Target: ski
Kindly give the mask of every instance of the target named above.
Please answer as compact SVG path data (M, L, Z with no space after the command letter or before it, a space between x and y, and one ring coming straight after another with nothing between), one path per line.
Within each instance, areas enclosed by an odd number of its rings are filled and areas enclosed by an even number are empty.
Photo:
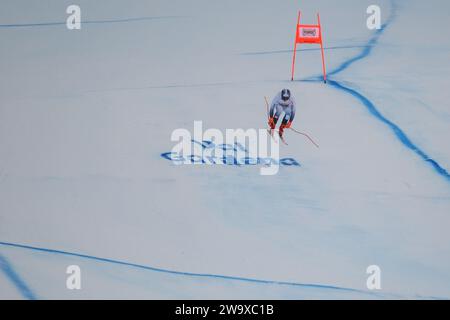
M274 137L273 132L276 130L274 129L269 129L271 128L267 129L268 134L269 134L274 141L277 142ZM283 144L288 145L288 144L284 138L284 136L283 138L280 134L279 137Z
M282 136L280 134L279 138L280 136L280 140L284 143L282 144L288 145L288 144Z

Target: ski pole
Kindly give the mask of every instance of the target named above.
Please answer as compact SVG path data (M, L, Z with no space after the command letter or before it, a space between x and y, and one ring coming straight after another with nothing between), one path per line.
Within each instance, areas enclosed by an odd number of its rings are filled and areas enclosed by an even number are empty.
M264 97L266 105L266 109L268 117L269 119L269 104L266 96Z
M265 101L266 105L266 108L268 120L270 122L269 108L269 104L266 96L264 96ZM273 133L274 129L269 128L271 136Z
M318 148L319 148L318 144L314 142L312 138L307 134L294 129L295 128L288 128L290 129L297 133L305 136Z

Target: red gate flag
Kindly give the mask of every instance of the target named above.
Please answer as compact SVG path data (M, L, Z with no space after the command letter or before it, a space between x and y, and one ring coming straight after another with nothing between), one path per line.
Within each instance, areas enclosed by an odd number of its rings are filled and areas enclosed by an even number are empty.
M326 72L324 54L323 44L322 37L322 30L321 26L319 13L317 14L318 24L316 25L312 25L300 24L300 19L301 13L299 10L298 16L294 48L293 54L292 69L291 82L294 78L295 66L295 62L296 56L297 44L303 43L308 44L320 44L322 56L322 61L323 75L324 81L326 84Z

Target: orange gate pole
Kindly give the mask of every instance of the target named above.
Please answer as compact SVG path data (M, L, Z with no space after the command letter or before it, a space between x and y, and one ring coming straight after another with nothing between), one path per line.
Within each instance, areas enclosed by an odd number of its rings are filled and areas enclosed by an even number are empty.
M324 55L323 41L322 36L322 29L320 21L320 16L318 12L317 14L318 22L319 26L320 38L320 42L322 57L322 63L323 71L324 83L326 83L327 79L326 75L326 71Z
M299 11L298 14L298 16L296 28L296 34L294 44L293 59L292 66L291 81L293 81L294 77L295 68L296 52L298 36L300 19L301 11Z

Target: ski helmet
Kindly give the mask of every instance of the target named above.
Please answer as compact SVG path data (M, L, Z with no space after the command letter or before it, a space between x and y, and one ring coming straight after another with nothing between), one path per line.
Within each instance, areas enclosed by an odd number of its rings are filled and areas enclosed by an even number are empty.
M291 93L289 89L283 89L281 92L281 97L283 101L286 101L290 99L291 95Z

